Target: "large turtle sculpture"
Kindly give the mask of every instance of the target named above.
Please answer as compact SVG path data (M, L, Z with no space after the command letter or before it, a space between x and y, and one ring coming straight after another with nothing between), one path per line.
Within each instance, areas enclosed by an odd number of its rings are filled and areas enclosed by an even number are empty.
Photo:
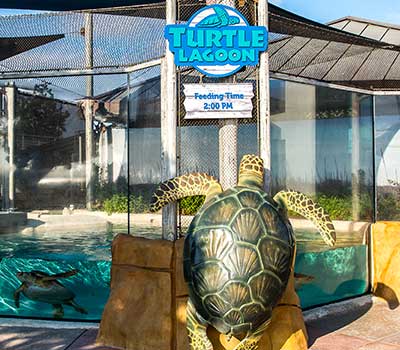
M20 304L20 295L21 293L31 300L47 303L52 305L54 309L54 318L62 318L64 314L63 305L67 305L73 307L78 313L87 314L86 310L80 306L74 301L75 293L60 283L57 279L70 277L78 273L78 270L73 270L57 274L51 275L41 271L34 270L29 272L17 272L16 276L22 283L14 293L14 299L16 307L19 308Z
M189 299L187 307L187 326L191 350L212 350L212 345L206 334L207 326L211 325L221 333L242 339L234 350L255 350L262 335L271 320L272 311L285 291L291 271L294 267L295 249L295 237L287 215L288 208L314 222L327 245L333 246L336 238L334 227L329 217L322 208L305 195L295 191L281 191L272 198L263 191L263 162L257 155L244 155L240 165L238 185L224 191L216 179L204 173L195 173L174 178L161 184L152 196L151 211L156 211L166 204L187 196L205 195L205 202L191 223L185 239L184 254L184 273L189 292Z

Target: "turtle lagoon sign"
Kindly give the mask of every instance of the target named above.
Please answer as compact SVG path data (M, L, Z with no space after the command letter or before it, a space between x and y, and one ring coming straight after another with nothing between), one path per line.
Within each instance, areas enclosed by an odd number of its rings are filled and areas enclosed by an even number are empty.
M234 74L243 67L249 65L257 65L259 61L259 54L267 49L268 43L268 34L266 28L262 26L250 26L244 16L235 9L225 5L218 4L204 7L193 15L186 24L167 25L165 29L165 37L168 41L170 50L174 53L174 61L177 66L190 66L210 77L225 77Z

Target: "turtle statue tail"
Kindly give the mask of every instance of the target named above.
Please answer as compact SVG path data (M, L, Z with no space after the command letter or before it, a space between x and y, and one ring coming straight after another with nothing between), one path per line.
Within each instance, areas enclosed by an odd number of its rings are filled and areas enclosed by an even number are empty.
M255 187L263 189L264 179L264 169L263 160L259 156L251 154L243 156L240 164L239 173L238 185L245 187Z
M310 198L304 194L293 190L288 190L286 191L281 191L274 196L275 201L282 206L299 214L312 221L316 226L326 244L330 246L334 246L336 239L336 235L334 226L328 214L324 210L323 208L316 203Z
M167 204L173 202L185 197L199 195L206 195L206 201L216 195L222 192L222 188L218 181L213 177L205 173L192 173L185 175L179 176L161 183L153 194L150 205L150 211L155 212L157 211Z

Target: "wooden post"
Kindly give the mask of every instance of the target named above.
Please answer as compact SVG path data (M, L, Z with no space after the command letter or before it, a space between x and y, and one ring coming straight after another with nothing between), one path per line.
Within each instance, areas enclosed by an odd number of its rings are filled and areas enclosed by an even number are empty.
M85 164L86 168L86 206L87 210L92 210L93 198L93 183L94 179L93 176L94 171L93 170L93 102L91 98L93 97L93 75L88 75L86 79L86 91L85 112L85 140L86 160ZM85 13L85 58L86 68L93 68L93 15L90 13Z
M13 83L6 87L7 101L8 130L8 150L9 164L8 187L8 209L14 209L15 203L15 178L14 180L15 166L14 160L15 154L15 138L14 134L15 118L15 105L16 101L15 90L15 86Z
M269 72L269 58L268 51L260 53L260 60L258 72L259 84L258 88L259 94L259 133L260 137L259 144L259 154L264 163L264 187L266 192L270 194L271 188L271 147L270 124L270 95ZM264 25L268 31L268 0L258 0L258 25L263 27Z
M177 115L177 73L173 54L169 49L169 44L166 40L166 53L165 57L162 61L161 68L161 149L162 171L162 181L176 176L177 172L176 151ZM177 240L176 204L170 204L163 208L162 215L162 235L163 239L172 240ZM176 24L176 19L177 8L176 0L166 0L166 24Z

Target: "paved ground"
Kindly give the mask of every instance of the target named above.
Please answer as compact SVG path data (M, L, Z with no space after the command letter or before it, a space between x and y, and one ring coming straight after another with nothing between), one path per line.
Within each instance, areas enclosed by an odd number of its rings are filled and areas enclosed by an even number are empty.
M346 304L332 317L321 317L307 321L310 349L315 350L386 350L400 350L400 307L389 307L386 302L374 299L364 297L363 302L356 307L351 307L346 309Z
M363 297L355 304L351 302L346 302L338 305L325 307L316 312L306 312L305 316L310 338L310 349L317 350L400 350L400 307L390 309L386 302L372 302L371 297ZM97 332L96 325L79 324L81 328L75 329L73 325L57 324L58 329L44 328L47 324L38 322L35 324L22 321L10 321L0 319L0 350L111 350L111 348L96 346L95 341ZM332 309L336 315L332 317Z

